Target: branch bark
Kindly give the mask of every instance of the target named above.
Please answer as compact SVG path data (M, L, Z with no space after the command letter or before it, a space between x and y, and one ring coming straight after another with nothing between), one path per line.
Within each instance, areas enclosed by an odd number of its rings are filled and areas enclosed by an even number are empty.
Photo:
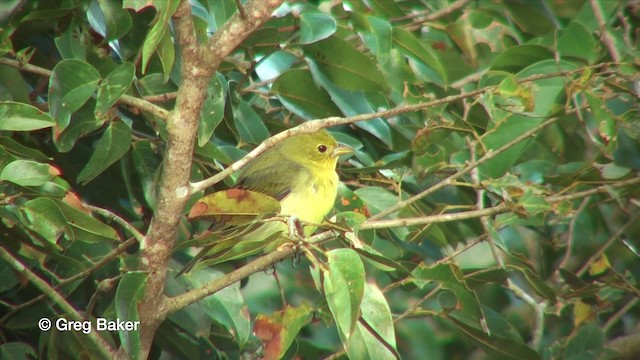
M230 54L244 39L267 20L282 0L273 0L267 1L255 0L246 5L246 16L235 15L221 28L214 34L205 47L198 44L189 1L183 1L173 16L174 29L182 57L181 82L176 99L176 106L167 118L167 144L156 199L157 208L152 219L148 233L141 245L142 261L147 277L143 302L139 306L139 316L141 321L140 340L141 345L140 358L147 358L156 332L159 326L166 317L166 301L164 290L169 261L175 239L177 228L189 196L189 179L198 122L208 82L224 58ZM119 355L124 357L124 352L121 348Z

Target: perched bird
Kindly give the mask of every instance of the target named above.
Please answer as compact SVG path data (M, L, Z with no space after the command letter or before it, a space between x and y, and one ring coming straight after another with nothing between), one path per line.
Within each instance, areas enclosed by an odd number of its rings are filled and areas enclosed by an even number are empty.
M239 177L235 188L227 191L222 198L233 197L238 201L248 201L249 196L241 191L246 190L263 194L279 201L279 214L294 218L304 225L304 236L310 236L333 207L339 183L339 179L335 170L339 156L354 152L350 147L339 145L327 131L323 130L314 133L297 135L284 139L249 163ZM282 240L289 238L290 227L283 221L269 221L255 223L227 233L234 236L223 236L203 248L185 267L180 274L190 270L197 263L204 266L247 256L261 251L270 243L278 239ZM229 206L234 207L233 200Z

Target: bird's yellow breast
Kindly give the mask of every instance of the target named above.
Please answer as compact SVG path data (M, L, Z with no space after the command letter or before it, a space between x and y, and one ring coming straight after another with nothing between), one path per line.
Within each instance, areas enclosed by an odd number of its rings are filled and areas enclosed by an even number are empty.
M297 184L289 194L281 202L281 214L286 215L294 216L303 221L313 223L320 223L333 207L337 193L339 179L334 169L315 168L311 173L313 174L308 182ZM305 228L306 235L310 235L316 228Z

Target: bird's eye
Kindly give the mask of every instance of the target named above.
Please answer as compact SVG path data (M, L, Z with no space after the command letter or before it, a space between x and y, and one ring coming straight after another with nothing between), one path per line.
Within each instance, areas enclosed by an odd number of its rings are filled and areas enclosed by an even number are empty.
M327 146L323 145L318 145L318 147L317 148L320 153L323 153L327 151Z

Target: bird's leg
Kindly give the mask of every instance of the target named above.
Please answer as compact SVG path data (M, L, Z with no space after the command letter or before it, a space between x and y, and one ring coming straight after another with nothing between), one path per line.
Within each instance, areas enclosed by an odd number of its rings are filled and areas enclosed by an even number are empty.
M287 221L288 230L289 234L289 238L290 240L295 242L297 241L301 241L304 237L304 230L302 225L298 218L294 216L290 216Z
M292 260L293 266L296 267L300 262L300 249L304 243L304 230L302 225L298 218L294 216L289 217L287 222L289 233L289 238L297 249Z

